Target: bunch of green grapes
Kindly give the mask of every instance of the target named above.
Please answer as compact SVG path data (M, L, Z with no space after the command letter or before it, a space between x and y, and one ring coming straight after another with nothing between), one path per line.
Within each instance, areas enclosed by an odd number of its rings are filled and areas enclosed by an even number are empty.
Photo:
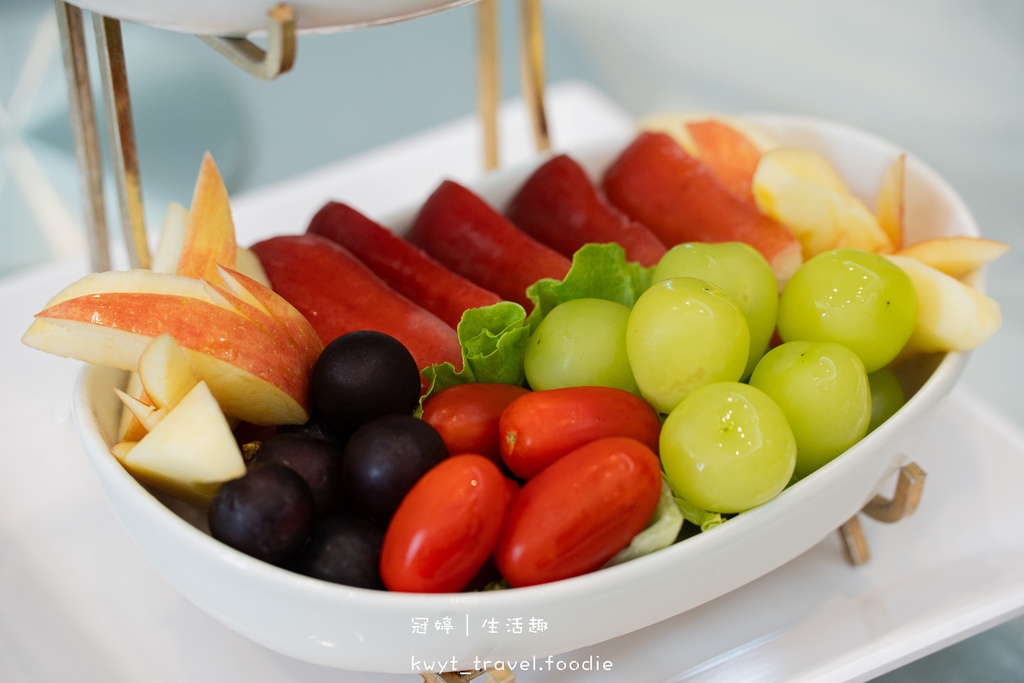
M667 479L677 494L705 509L723 513L740 512L769 500L793 480L811 474L849 448L896 411L904 401L901 387L887 367L905 346L917 320L917 296L911 281L896 265L876 254L851 249L823 253L804 264L779 294L770 266L755 249L740 243L708 244L690 243L671 248L653 271L654 284L630 308L599 299L579 299L555 307L533 333L524 361L528 383L536 389L583 385L614 386L642 396L665 416L659 452ZM782 343L770 349L774 334Z

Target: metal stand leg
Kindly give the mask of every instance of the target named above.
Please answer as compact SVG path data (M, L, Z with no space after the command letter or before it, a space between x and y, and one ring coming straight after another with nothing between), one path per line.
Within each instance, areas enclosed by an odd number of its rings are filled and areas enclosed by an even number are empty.
M471 681L478 683L514 683L514 675L510 670L493 668L488 670L436 673L420 673L421 677L428 683L467 683Z
M122 221L130 264L134 268L148 268L150 264L150 254L146 234L137 151L120 26L119 20L93 14L107 116L111 148L111 158L118 189Z
M482 132L484 169L489 171L499 167L498 133L498 105L500 97L500 75L498 41L498 21L496 0L481 0L476 6L478 42L478 107Z
M544 94L545 88L543 26L540 0L521 0L521 75L523 95L530 113L537 150L542 153L550 148L550 139L546 115Z
M61 0L54 0L61 41L65 73L67 79L72 137L80 176L80 184L90 257L90 266L93 271L105 271L110 269L109 242L104 204L102 159L88 66L82 9Z
M892 499L887 499L881 496L876 496L860 511L876 520L887 523L893 523L913 514L920 500L926 475L922 469L913 462L900 469L896 489ZM868 561L870 553L859 519L856 515L839 528L846 557L851 564L858 565Z

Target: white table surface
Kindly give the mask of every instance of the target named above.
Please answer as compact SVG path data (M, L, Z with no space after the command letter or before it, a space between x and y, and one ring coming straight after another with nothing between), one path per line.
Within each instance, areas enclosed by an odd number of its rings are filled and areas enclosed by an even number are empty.
M723 680L862 681L1024 613L1024 503L1016 491L1024 477L1024 433L968 388L959 388L935 417L931 432L911 456L929 475L917 514L894 525L864 522L874 558L856 569L845 562L835 534L799 558L735 592L675 618L591 648L555 657L555 668L591 661L611 662L610 673L534 670L517 673L516 681L684 681ZM104 500L78 444L70 415L71 386L81 364L29 350L18 341L34 314L51 295L86 271L84 261L72 258L22 272L0 281L0 354L0 423L6 435L0 484L0 680L11 683L47 681L268 681L413 681L419 676L371 675L332 670L288 659L235 635L176 593L136 549ZM267 224L266 204L282 208L275 217L281 232L301 231L309 215L329 197L348 200L375 217L420 200L444 176L468 181L479 174L477 128L466 119L272 188L234 199L235 217L242 243L264 236L251 226ZM556 147L584 143L630 126L628 116L585 85L565 84L553 89L550 102ZM523 158L528 131L520 109L506 111L506 163Z

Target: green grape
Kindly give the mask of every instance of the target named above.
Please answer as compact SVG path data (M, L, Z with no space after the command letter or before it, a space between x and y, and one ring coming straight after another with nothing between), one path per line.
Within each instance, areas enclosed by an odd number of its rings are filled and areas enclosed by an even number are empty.
M868 432L872 431L898 411L906 403L906 396L902 385L894 373L887 368L882 368L869 374L868 378L871 395L871 417Z
M641 393L659 412L668 413L691 392L704 385L714 382L739 380L743 375L749 352L749 330L741 310L718 286L694 278L682 277L662 281L653 285L640 296L632 309L627 326L626 347L628 358Z
M657 282L674 277L693 277L713 283L723 289L741 309L748 324L750 336L750 349L743 377L748 377L759 359L768 349L776 324L779 298L776 279L766 259L753 247L743 242L702 243L694 242L673 246L662 258L653 271L653 281Z
M857 355L842 345L829 342L798 341L785 343L769 351L757 365L749 381L776 401L786 416L795 436L797 445L796 476L803 478L828 463L862 438L867 432L871 414L871 395L863 363Z
M917 320L918 305L916 291L909 277L897 266L880 255L860 250L842 249L822 253L810 259L797 270L782 292L779 305L778 328L781 339L785 342L802 340L835 342L846 346L861 358L867 372L873 372L893 360L909 339Z
M533 389L542 390L578 386L601 386L619 388L640 396L626 353L626 329L631 310L620 303L594 298L585 298L567 301L557 306L546 315L531 336L524 354L524 370L528 382Z
M664 423L659 444L660 455L667 480L679 495L695 505L709 511L725 513L742 512L770 500L788 484L794 471L797 454L796 440L781 408L765 393L750 385L736 382L719 382L703 386L692 393L669 414Z

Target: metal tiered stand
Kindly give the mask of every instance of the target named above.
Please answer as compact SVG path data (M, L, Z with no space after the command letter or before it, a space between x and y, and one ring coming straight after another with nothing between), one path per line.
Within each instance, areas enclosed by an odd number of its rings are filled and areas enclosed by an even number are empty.
M150 259L143 208L139 165L120 24L121 20L93 10L92 17L101 79L105 118L110 148L108 152L117 188L118 203L129 263L133 268L148 268ZM68 88L72 135L80 176L82 199L92 270L109 271L111 262L103 188L103 160L88 67L85 24L82 7L55 0ZM264 48L245 37L197 34L199 38L253 77L270 81L292 69L297 49L297 18L292 6L284 2L266 11ZM497 0L457 0L437 8L476 3L477 22L478 110L483 137L482 162L486 171L498 168L498 107L500 96ZM520 0L520 51L522 96L529 112L537 150L542 153L551 147L545 105L544 44L540 0ZM892 499L877 496L860 511L879 521L893 523L913 513L921 496L925 474L914 462L901 468ZM501 667L484 670L420 674L427 683L512 683L515 674ZM838 529L847 560L854 565L865 563L871 555L857 514Z

